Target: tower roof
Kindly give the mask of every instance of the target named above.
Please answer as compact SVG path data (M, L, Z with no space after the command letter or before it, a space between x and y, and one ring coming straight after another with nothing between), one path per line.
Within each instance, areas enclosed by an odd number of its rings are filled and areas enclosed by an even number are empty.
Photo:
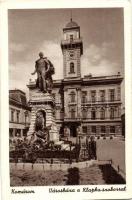
M78 24L76 22L72 21L72 17L70 22L66 24L66 28L73 28L78 27Z

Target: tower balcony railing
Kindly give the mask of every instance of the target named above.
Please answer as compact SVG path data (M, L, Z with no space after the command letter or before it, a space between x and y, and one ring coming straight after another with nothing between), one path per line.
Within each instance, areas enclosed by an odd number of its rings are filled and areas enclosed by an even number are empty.
M63 40L61 40L61 45L69 44L69 43L73 44L80 43L82 42L82 38L78 38L78 39L69 40L71 39Z

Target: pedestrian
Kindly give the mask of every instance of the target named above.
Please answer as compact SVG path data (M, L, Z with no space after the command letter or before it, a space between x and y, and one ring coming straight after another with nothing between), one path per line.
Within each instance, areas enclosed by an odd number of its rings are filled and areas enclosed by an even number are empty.
M96 160L97 159L96 150L96 142L94 138L94 136L91 136L90 140L88 144L89 158L91 159L95 159Z

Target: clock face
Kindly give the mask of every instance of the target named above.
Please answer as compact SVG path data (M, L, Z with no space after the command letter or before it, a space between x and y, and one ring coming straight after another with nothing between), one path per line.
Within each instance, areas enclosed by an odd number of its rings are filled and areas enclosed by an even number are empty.
M69 58L72 59L74 58L75 54L75 52L73 51L69 51Z

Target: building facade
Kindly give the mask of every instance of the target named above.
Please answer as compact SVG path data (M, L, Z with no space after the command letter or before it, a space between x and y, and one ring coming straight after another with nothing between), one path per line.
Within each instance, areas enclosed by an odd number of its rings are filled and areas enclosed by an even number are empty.
M75 137L80 134L87 135L121 135L121 87L121 83L123 79L120 74L109 76L102 76L94 77L91 73L81 78L81 56L83 53L83 43L82 39L80 35L80 28L76 22L71 20L66 26L63 30L63 39L61 42L61 46L63 57L63 69L64 79L54 81L54 87L52 92L55 99L56 107L55 111L55 115L59 133L63 135L67 134L72 137Z
M27 136L28 128L29 130L30 116L30 109L27 103L27 101L25 93L23 91L15 89L16 90L10 90L9 93L9 137L12 138L16 137L17 136L22 137Z

